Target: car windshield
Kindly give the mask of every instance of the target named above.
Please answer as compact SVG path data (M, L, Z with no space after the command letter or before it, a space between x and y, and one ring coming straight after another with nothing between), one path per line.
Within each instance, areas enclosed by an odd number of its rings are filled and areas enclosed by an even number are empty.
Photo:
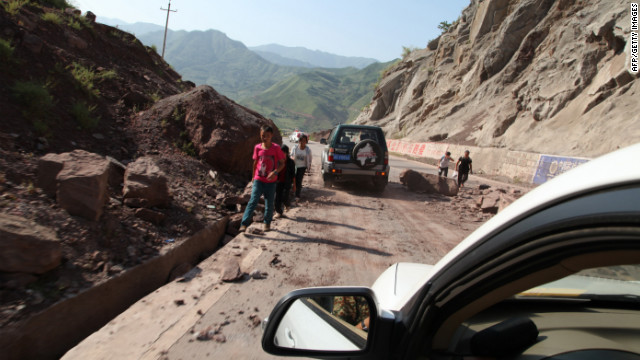
M558 280L541 285L518 294L515 298L548 297L590 299L595 300L628 301L640 303L640 265L623 265L617 266L595 268L581 271L577 273Z

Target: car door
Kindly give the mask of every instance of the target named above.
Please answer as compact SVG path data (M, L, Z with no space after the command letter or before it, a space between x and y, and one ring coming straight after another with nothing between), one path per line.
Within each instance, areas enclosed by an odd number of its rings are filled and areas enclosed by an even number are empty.
M459 339L456 335L468 320L480 313L520 293L538 285L563 278L584 269L606 266L640 264L640 184L634 183L591 191L568 199L560 199L558 203L533 212L468 248L442 269L422 288L413 307L404 311L401 340L393 351L398 358L454 358L465 354L452 353L452 349L460 348L460 343L471 339ZM504 333L514 335L498 338L497 349L522 338L515 329L507 329ZM500 357L506 354L473 354L487 356ZM640 321L637 326L630 334L640 331ZM635 306L640 309L640 304L636 298ZM533 339L542 343L547 340Z

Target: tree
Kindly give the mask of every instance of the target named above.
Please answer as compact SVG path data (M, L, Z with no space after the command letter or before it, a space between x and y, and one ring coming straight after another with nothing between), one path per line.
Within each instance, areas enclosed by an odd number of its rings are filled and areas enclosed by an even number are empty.
M452 24L446 21L441 21L437 27L443 32L441 33L443 33L447 32L450 28Z

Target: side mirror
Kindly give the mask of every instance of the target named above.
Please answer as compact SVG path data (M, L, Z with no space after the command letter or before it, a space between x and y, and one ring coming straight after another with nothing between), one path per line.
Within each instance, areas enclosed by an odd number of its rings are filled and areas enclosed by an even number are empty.
M329 287L327 288L311 288L292 291L281 299L263 325L264 331L262 342L263 349L270 354L296 356L314 356L331 354L332 356L361 354L370 349L372 336L377 327L378 311L372 290L368 288L358 287Z

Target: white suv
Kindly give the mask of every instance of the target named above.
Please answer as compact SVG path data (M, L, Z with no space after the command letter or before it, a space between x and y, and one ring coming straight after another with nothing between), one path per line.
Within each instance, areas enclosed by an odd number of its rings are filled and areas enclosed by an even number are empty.
M302 138L303 132L296 130L290 135L289 140L292 142L296 142L296 144L299 140L301 136Z

